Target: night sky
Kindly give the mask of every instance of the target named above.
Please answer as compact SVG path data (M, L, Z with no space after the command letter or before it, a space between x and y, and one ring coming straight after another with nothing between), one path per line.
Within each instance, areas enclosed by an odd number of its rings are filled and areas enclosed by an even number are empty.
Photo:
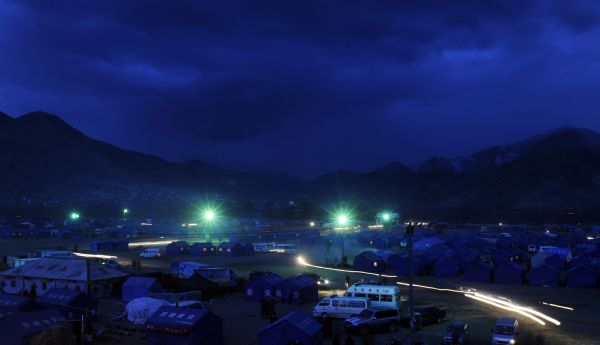
M433 155L458 156L492 145L505 143L567 124L600 130L600 1L399 1L384 5L382 1L153 1L149 0L79 1L0 1L0 110L14 116L37 110L54 113L92 137L175 161L198 159L227 167L282 172L309 178L337 168L365 171L397 160L413 167Z

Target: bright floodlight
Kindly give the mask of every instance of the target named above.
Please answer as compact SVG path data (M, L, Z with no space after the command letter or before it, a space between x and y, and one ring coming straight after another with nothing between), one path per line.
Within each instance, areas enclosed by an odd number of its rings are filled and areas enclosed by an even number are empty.
M389 221L391 217L389 213L383 213L382 217L384 221Z
M209 209L210 210L205 210L203 214L203 217L205 221L209 221L210 222L214 220L216 216L216 215L214 211Z
M128 214L129 210L126 208L124 208L123 211L124 214Z
M342 214L337 216L337 223L342 226L347 224L348 222L348 216L344 214Z
M80 218L80 217L79 213L75 212L72 212L70 215L70 219L72 220L76 220Z

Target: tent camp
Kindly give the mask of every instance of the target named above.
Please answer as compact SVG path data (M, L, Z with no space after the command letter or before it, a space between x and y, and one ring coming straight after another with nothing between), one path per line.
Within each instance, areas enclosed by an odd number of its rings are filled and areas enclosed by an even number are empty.
M382 272L385 268L385 263L382 257L381 257L372 251L364 251L354 257L354 269L356 270L370 272Z
M487 282L491 282L492 272L492 267L490 264L477 260L466 265L464 271L464 279L470 281Z
M129 277L125 282L122 287L122 302L128 302L136 298L143 297L149 297L151 293L156 293L162 291L161 286L157 279L148 277Z
M277 284L275 288L275 297L280 300L286 302L304 303L319 300L317 282L313 279L306 275L298 275L296 276L290 277Z
M409 258L407 254L401 253L403 254L393 254L388 256L388 268L394 270L398 275L403 276L409 276ZM413 263L413 274L416 276L423 275L426 270L426 265L418 258L414 258Z
M80 319L83 314L94 316L97 310L97 301L91 298L82 292L73 290L58 288L50 288L44 295L40 296L36 299L36 302L45 307L55 309L64 317L70 320L76 319Z
M187 345L200 344L223 345L223 323L222 319L206 309L182 308L171 306L163 306L150 316L145 324L147 337L147 345Z
M454 277L458 275L459 269L459 265L457 261L452 258L446 257L447 258L442 258L436 261L433 267L433 275L439 277Z
M203 242L201 243L194 243L190 248L190 255L197 256L209 256L216 255L216 248L209 242Z
M125 240L110 240L106 241L98 241L90 242L90 251L94 253L102 252L125 251L129 250L129 241Z
M176 241L171 243L166 246L165 251L166 255L185 255L189 254L190 247L188 243L185 241Z
M510 262L499 265L495 270L494 275L494 282L504 284L522 284L524 279L525 273L525 269L521 266Z
M531 269L529 276L529 285L536 286L557 286L559 282L559 278L560 272L551 266L547 265L543 265L536 268Z
M127 317L127 319L135 324L142 324L152 315L159 309L164 306L169 305L169 302L165 300L146 297L140 297L142 298L137 298L131 301L125 306L125 310Z
M53 309L48 309L16 314L11 317L0 320L0 333L2 336L0 343L3 345L19 345L30 344L29 340L34 336L42 332L48 328L64 320L64 319L59 312Z
M229 256L243 256L247 254L247 250L246 246L240 243L234 242L224 242L219 245L218 250L218 255Z
M258 333L259 345L283 345L294 344L319 345L323 344L323 337L321 324L312 318L299 311L294 311L259 331Z
M54 287L71 289L81 291L88 293L95 297L104 297L110 295L114 286L125 278L126 274L93 261L84 259L72 258L41 258L24 265L0 272L0 279L4 282L3 287L3 291L7 293L20 293L24 290L30 290L32 285L36 285L38 295L43 295L47 289Z
M264 297L271 298L275 298L275 287L283 281L282 277L276 274L269 274L248 282L245 287L245 296L247 300L261 301Z

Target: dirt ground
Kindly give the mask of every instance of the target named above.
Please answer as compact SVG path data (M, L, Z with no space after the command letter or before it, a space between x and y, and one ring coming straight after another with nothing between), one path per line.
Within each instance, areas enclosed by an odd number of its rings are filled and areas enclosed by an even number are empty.
M435 291L415 288L414 293L417 304L432 304L445 308L449 316L443 323L425 327L415 335L415 339L427 340L430 344L438 344L448 323L454 320L468 320L472 330L473 344L490 344L490 329L499 316L516 316L521 322L521 344L580 344L585 345L600 344L600 289L571 289L562 287L552 288L490 284L477 284L467 283L468 287L476 288L480 291L499 295L532 307L561 321L560 327L549 324L542 326L519 315L468 299L461 294ZM335 288L342 289L346 273L299 266L295 257L266 254L257 254L252 256L238 257L196 257L184 256L155 259L142 259L142 270L160 270L166 272L172 260L191 260L233 269L241 277L246 277L251 270L265 270L277 273L285 277L305 272L315 272L331 281ZM257 343L256 332L267 325L269 321L261 319L257 302L245 301L241 293L234 293L210 301L209 308L224 319L224 331L227 345L249 345ZM144 344L145 338L143 330L126 322L107 321L112 316L116 316L123 308L122 302L114 299L102 300L101 307L102 322L98 325L112 324L108 333L115 336L106 344ZM26 254L29 249L49 249L61 247L72 250L74 242L62 240L36 240L0 240L0 255ZM332 262L340 253L328 252L324 246L314 246L300 249L308 262L320 265ZM453 288L464 283L459 279L438 279L431 277L418 277L414 283L433 286ZM294 310L301 310L310 315L313 305L279 304L277 308L277 315L282 316ZM137 258L140 249L132 248L129 252L114 253L125 269L129 269L133 258ZM386 333L373 335L371 344L386 344L390 336L403 338L408 329L402 329L395 334ZM544 306L541 301L574 307L573 311ZM350 256L363 249L352 244L346 247L346 255ZM80 251L87 251L88 241L77 244ZM353 281L366 277L360 274L350 274ZM407 288L401 287L402 300L407 299ZM323 295L342 291L322 291ZM355 344L362 344L358 337ZM342 333L342 327L336 327Z

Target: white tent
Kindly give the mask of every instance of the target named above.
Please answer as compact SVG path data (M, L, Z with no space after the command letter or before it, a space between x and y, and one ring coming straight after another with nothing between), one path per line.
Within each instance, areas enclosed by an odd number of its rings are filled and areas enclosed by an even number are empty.
M126 306L125 309L127 316L128 320L136 324L142 324L155 312L161 307L169 304L170 303L164 300L151 298L147 297L142 297L131 300Z

